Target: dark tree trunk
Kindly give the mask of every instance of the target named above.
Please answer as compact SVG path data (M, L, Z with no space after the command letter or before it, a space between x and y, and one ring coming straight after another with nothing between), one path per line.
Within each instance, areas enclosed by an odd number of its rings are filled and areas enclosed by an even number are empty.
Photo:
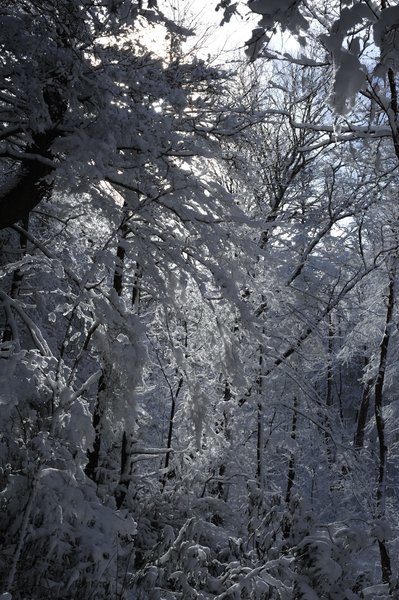
M367 422L370 402L370 398L373 388L373 379L368 379L365 384L363 390L362 397L358 413L357 426L354 441L355 448L359 450L363 448L364 444L365 429ZM365 368L369 361L366 359Z
M223 479L226 473L226 465L223 463L221 463L218 470L219 479L216 485L216 496L220 499L227 501L228 489ZM222 433L227 441L231 441L231 429L229 425L228 414L227 410L225 408L223 411L223 418L219 426L215 428L217 433ZM230 385L227 378L224 383L223 402L228 402L231 400L232 396ZM222 524L224 519L219 515L219 523Z
M332 321L332 316L329 312L328 319L328 348L327 369L326 404L328 407L332 406L334 402L333 393L333 368L332 364L333 360L333 341L335 332L334 327Z
M165 455L164 470L168 469L170 464L170 460L171 452L170 450L173 436L174 420L176 408L176 403L184 381L183 377L180 377L175 394L171 389L171 409L170 413L168 426L167 447L168 450ZM166 480L170 475L166 472L162 479L162 490L165 488Z
M136 268L135 268L133 285L132 294L132 304L133 308L138 307L140 301L141 289L140 282L141 284L142 272L141 266L138 261L137 263L136 261Z
M115 500L117 509L120 509L123 503L127 493L129 485L130 479L130 450L127 435L125 430L122 435L121 454L121 465L120 478L117 486L114 493Z
M331 428L331 417L329 409L333 406L334 402L333 393L333 383L334 379L333 368L333 340L335 332L332 319L331 311L328 315L328 337L327 360L326 394L325 403L326 401L326 414L323 420L326 427L324 434L326 447L327 459L328 464L331 469L336 459L333 440L329 432Z
M118 231L119 235L115 264L113 282L113 287L118 295L121 296L123 291L123 286L124 264L126 253L124 242L129 232L128 224L127 223L129 216L127 204L125 203L123 208L125 213Z
M125 249L123 245L119 244L117 248L116 261L115 265L113 283L113 288L117 291L118 296L122 296L123 286L123 271L125 255L126 254Z
M167 447L167 451L165 455L164 470L169 469L171 453L170 449L171 447L173 435L175 411L176 411L176 403L184 382L183 376L180 376L179 380L177 385L176 392L173 392L173 387L169 384L171 399L171 407L168 425ZM188 339L188 332L187 321L185 320L183 321L184 335L184 345L186 357L187 359ZM166 483L167 478L173 477L173 472L169 472L164 475L162 479L162 493Z
M259 486L263 489L263 461L264 439L264 429L263 400L262 396L263 390L263 376L262 378L263 370L263 347L260 345L259 352L259 374L256 382L258 395L257 410L257 443L256 466L256 476Z
M26 219L32 209L36 206L44 199L51 189L51 185L45 179L52 171L51 166L45 164L34 158L30 159L24 158L21 162L18 180L15 185L4 194L0 196L0 229L9 227L21 220ZM34 143L26 149L26 153L39 155L46 158L50 156L50 147L56 137L52 132L34 135Z
M98 484L98 469L99 465L102 439L101 423L103 411L103 400L107 391L108 381L113 367L105 365L102 369L102 373L98 383L96 404L94 410L92 423L95 433L95 439L93 445L93 449L87 452L88 462L85 468L85 474ZM125 253L125 249L122 242L127 233L125 217L120 227L120 241L117 247L116 259L114 271L113 283L113 287L118 295L121 296L123 289L123 272ZM122 442L122 448L126 448L124 445L126 435L124 431ZM121 465L121 479L123 476L124 470L124 466Z
M391 270L389 285L387 303L387 308L384 332L380 347L380 356L379 367L374 389L375 403L375 415L378 438L379 450L379 464L377 494L377 518L384 518L385 512L386 462L387 464L388 449L386 443L384 428L384 421L382 412L383 406L383 391L387 362L387 358L393 320L393 314L395 302L395 272ZM382 582L390 584L392 573L390 557L385 540L379 540L379 545L382 575Z
M23 278L23 274L20 269L16 269L13 273L12 277L10 295L11 299L16 299L19 293ZM2 337L2 342L10 342L13 338L13 332L12 325L7 317L6 320ZM28 240L24 232L21 232L19 236L19 240L21 255L21 259L26 253ZM29 224L29 219L27 216L22 223L23 228L27 231Z
M21 220L25 220L30 212L34 208L51 192L52 184L46 179L52 172L54 168L51 163L53 157L51 148L55 140L60 135L56 128L65 116L68 106L64 96L66 82L62 77L55 83L46 87L42 93L54 126L43 132L32 132L32 143L25 148L24 156L20 161L21 165L16 183L2 195L0 193L0 229L9 227Z
M292 490L294 483L296 474L295 457L295 452L290 452L289 465L288 463L287 486L285 500L288 507L292 497ZM298 402L297 397L294 397L293 412L291 428L291 437L294 441L296 439L297 425L297 412ZM291 531L291 524L288 519L283 526L283 535L285 539L289 538Z
M97 392L97 398L92 420L92 424L95 432L95 438L93 444L93 449L87 452L88 460L85 470L86 475L98 484L99 473L98 472L101 446L101 439L102 435L101 430L101 421L103 409L103 405L102 398L107 386L106 379L107 381L107 370L104 369L99 380Z
M257 402L257 443L256 476L260 486L263 479L263 457L264 435L263 406L261 402Z

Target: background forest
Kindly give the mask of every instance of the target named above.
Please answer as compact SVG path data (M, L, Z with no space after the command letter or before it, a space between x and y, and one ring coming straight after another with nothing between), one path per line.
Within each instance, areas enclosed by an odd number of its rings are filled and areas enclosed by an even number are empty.
M160 0L2 0L0 8L0 508L0 600L354 600L399 598L398 464L399 460L398 351L399 212L398 195L399 132L398 127L399 9L398 1L346 0L262 0L206 2L207 11L218 9L219 22L254 23L245 51L216 56L192 6Z

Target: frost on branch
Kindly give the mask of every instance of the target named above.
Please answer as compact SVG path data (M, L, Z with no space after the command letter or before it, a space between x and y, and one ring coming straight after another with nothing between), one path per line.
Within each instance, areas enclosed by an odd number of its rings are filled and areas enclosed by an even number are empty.
M260 54L262 49L271 38L266 32L273 30L278 23L282 31L288 31L297 36L299 40L303 40L301 34L308 29L309 24L300 11L300 2L289 0L280 1L278 0L248 0L248 6L253 12L261 16L257 28L253 30L252 37L247 43L247 47L246 54L254 61Z
M283 2L263 0L248 0L248 7L256 14L260 15L257 28L253 30L252 37L247 43L247 55L253 60L262 55L267 58L271 56L269 50L265 48L271 38L271 34L277 26L283 31L289 31L303 45L313 41L321 42L333 69L333 78L330 100L331 106L338 115L345 115L353 108L358 92L365 88L368 75L373 74L382 78L388 69L396 70L398 66L399 36L399 6L389 6L380 8L369 3L357 1L348 3L344 6L331 6L331 13L328 18L315 2L304 3L287 0ZM370 48L371 29L373 29L374 44L380 49L380 60L374 69L370 68L375 61L374 52L366 53Z
M287 30L294 34L299 35L301 31L306 31L309 26L308 21L304 18L299 9L301 2L290 0L249 0L248 5L251 10L255 13L261 15L261 19L259 25L267 29L272 29L278 21L283 31Z

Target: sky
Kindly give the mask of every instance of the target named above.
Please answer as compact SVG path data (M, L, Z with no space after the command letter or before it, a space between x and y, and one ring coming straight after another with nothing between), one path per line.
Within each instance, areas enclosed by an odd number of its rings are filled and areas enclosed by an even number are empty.
M219 0L204 0L200 9L196 0L170 0L170 3L175 5L174 14L182 14L186 5L188 13L193 14L193 27L200 31L209 28L209 35L205 35L204 44L200 52L206 55L217 55L221 52L226 60L233 59L239 50L244 51L246 43L251 37L252 31L257 25L259 15L255 15L243 3L239 8L239 15L233 15L229 23L220 26L224 12L215 10ZM272 38L269 48L287 52L295 54L300 46L289 33L276 33Z
M251 38L253 29L257 26L258 17L247 8L245 3L240 4L238 15L233 14L229 23L221 24L223 16L223 10L215 11L219 0L204 0L200 3L196 0L164 0L161 6L163 12L174 21L187 28L195 31L195 35L188 37L183 49L186 54L192 51L195 56L202 58L209 64L226 64L236 61L239 55L242 59L247 43ZM298 45L292 36L287 34L283 35L276 33L269 44L269 49L283 50L295 54ZM165 48L162 49L158 29L154 31L146 41L153 43L155 52L162 53Z
M203 39L200 43L199 54L215 56L222 52L228 61L228 55L234 55L239 48L243 49L247 40L251 37L252 28L256 25L256 17L245 8L240 9L241 17L234 15L229 23L220 26L223 16L223 11L220 10L216 12L215 8L218 4L218 0L204 0L200 4L194 0L168 0L171 7L171 13L175 19L181 18L198 32L202 32Z

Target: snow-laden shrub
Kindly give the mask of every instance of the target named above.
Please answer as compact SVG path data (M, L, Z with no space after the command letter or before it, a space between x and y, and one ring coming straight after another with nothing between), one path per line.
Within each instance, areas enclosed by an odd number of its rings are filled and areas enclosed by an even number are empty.
M198 525L193 518L183 524L176 538L174 540L173 531L167 527L159 543L154 550L154 562L148 564L135 576L135 588L138 600L156 600L178 598L190 600L203 597L198 590L205 587L208 579L210 556L210 549L198 543ZM159 555L155 560L155 553Z
M10 506L18 496L16 487L24 489L24 501L5 537L5 552L10 573L16 571L18 581L13 582L13 599L24 598L27 593L31 599L66 599L74 598L84 600L96 592L96 597L122 592L118 584L117 569L127 569L136 527L132 518L124 512L116 512L113 506L106 506L99 501L94 484L88 481L82 472L75 473L60 469L39 467L29 483L25 480L22 487L20 478L11 478L10 483L2 493L3 508Z
M294 566L296 573L294 591L296 600L314 600L318 599L333 600L358 600L363 597L362 588L365 582L365 575L359 562L358 555L365 545L365 533L359 527L336 523L321 529L316 529L306 536L299 542L294 550L295 561Z

